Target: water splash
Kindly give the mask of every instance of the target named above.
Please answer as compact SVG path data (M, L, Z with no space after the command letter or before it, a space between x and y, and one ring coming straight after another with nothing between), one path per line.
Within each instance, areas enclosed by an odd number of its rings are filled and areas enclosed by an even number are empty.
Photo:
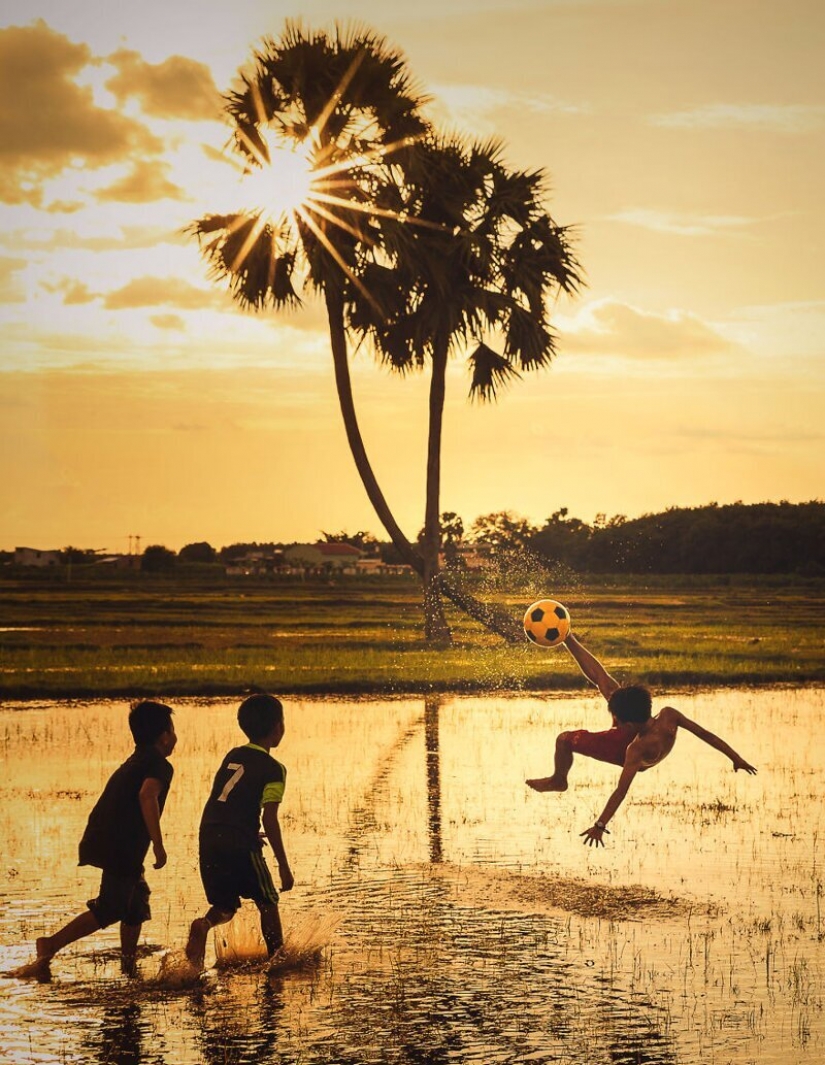
M324 948L328 946L342 918L337 914L320 914L311 912L289 922L285 931L283 946L272 959L268 958L267 951L254 912L242 910L230 923L215 930L216 968L233 968L268 963L269 972L280 972L319 965Z
M148 982L160 987L171 989L180 989L193 986L201 982L202 973L188 958L182 949L168 950L162 955L159 969L155 978Z

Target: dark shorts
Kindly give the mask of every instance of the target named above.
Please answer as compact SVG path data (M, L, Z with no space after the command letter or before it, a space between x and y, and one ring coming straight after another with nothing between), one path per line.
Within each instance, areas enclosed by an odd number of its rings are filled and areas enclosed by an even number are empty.
M587 730L576 730L568 734L571 747L574 752L602 761L620 766L624 765L627 748L636 735L632 730L620 727L614 727L607 730L598 732L591 732Z
M258 906L277 904L279 897L261 849L247 850L232 848L200 840L200 872L207 899L211 905L225 912L234 913L240 906L240 898L252 899Z
M149 903L150 890L142 874L127 876L119 875L103 870L98 897L88 901L87 906L102 929L118 921L130 925L139 925L152 918Z

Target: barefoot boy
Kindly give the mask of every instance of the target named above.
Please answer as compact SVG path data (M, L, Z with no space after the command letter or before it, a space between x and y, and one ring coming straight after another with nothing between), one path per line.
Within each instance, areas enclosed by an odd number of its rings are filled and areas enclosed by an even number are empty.
M131 709L128 720L136 750L111 776L91 813L79 847L79 864L100 867L102 874L98 897L87 903L88 909L53 934L36 939L37 960L45 965L63 947L119 920L123 967L126 972L133 970L142 923L150 918L149 889L144 878L143 863L151 841L156 869L162 868L168 861L159 824L173 774L173 768L167 759L175 747L176 739L171 708L158 702L142 701Z
M282 703L269 694L257 694L245 699L238 711L238 723L250 742L229 751L216 775L211 793L203 812L200 829L200 872L210 910L192 922L185 954L197 969L202 969L208 932L212 927L230 921L240 906L240 897L250 898L258 906L263 937L270 957L282 947L283 939L278 903L278 895L262 853L261 822L278 866L282 891L289 891L294 883L283 843L278 815L285 788L286 769L268 753L281 742L285 730Z
M606 826L623 801L637 772L643 771L661 762L673 749L678 728L682 727L731 759L735 771L742 769L753 775L757 771L725 742L672 707L665 707L655 716L651 716L651 694L643 685L620 685L571 632L564 644L590 682L596 686L607 701L614 725L610 729L598 732L579 730L561 733L556 739L554 773L549 777L526 780L527 785L537 791L566 791L568 786L568 774L576 753L621 766L622 770L618 784L595 823L581 834L588 845L604 845L603 836L608 830Z

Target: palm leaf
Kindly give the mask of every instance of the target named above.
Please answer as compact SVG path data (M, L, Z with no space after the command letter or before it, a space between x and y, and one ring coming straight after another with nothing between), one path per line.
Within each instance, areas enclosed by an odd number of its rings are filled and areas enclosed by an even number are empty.
M507 358L499 354L481 342L469 356L471 371L471 385L469 394L470 398L488 402L497 398L498 390L520 375Z

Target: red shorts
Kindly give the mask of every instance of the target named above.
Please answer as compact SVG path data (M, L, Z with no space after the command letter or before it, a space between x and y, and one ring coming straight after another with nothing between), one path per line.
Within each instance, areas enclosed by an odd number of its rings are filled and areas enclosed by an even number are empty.
M587 730L578 730L568 733L571 746L574 752L602 761L620 766L624 765L627 748L634 738L636 733L631 729L619 726L600 732L591 732Z

